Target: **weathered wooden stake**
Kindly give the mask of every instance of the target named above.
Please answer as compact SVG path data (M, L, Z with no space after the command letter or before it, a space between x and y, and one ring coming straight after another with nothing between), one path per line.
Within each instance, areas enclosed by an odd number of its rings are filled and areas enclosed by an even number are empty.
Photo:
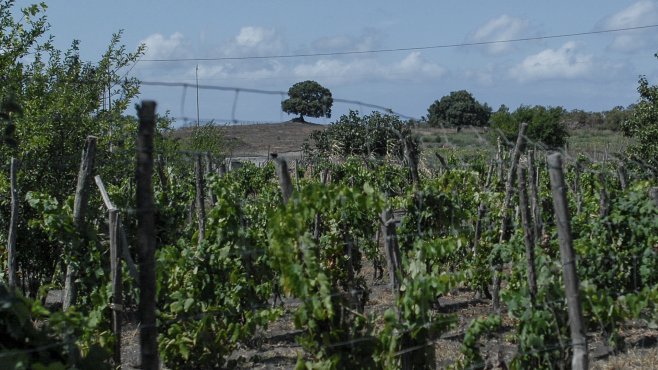
M608 216L609 212L609 207L608 194L606 190L606 183L604 174L601 170L598 174L600 185L599 193L600 197L599 202L599 216L602 218Z
M527 130L528 124L524 122L520 124L516 144L513 152L511 164L505 185L505 195L501 209L502 215L502 219L499 243L501 244L505 242L509 239L511 217L509 213L515 178L517 177L516 170L521 154L525 147L525 135ZM502 265L499 261L494 263L494 270L492 296L492 304L496 313L500 313L500 290L502 269Z
M588 368L588 362L586 328L583 318L579 293L579 281L576 268L576 257L573 249L570 225L570 219L566 194L566 189L562 167L562 156L558 153L548 156L548 162L554 209L557 224L566 296L567 300L572 347L573 348L572 369L579 370L584 370Z
M120 219L119 218L118 231L120 236L122 256L127 265L129 273L137 285L139 285L139 274L133 259L130 253L129 245L125 231L125 230ZM96 175L94 179L100 192L105 205L109 212L110 211L116 209L107 192L100 175Z
M381 214L382 232L384 238L386 255L388 264L389 279L393 294L397 296L399 295L401 284L402 269L400 252L397 239L396 229L392 213L390 210L386 210Z
M527 187L527 169L519 165L518 172L519 206L521 215L522 224L524 232L524 241L526 249L527 269L528 277L528 284L530 292L531 303L534 305L536 302L537 288L535 266L534 259L535 261L535 244L534 231L531 225L532 218L528 200Z
M209 176L214 173L214 165L212 156L210 152L206 152L206 176ZM214 192L210 188L209 193L209 200L211 208L213 208L217 202L217 198Z
M195 163L195 171L196 193L196 203L198 223L199 230L198 233L198 242L201 243L205 238L206 221L205 204L205 186L203 172L202 159L200 154L197 153Z
M75 226L82 236L85 214L88 202L88 190L94 164L97 137L91 136L86 138L85 147L83 151L81 164L78 176L74 202L73 215L73 221ZM66 311L74 304L77 298L77 289L74 283L77 275L77 271L73 264L67 263L65 279L64 293L62 309Z
M140 268L140 299L139 304L141 367L142 369L153 370L159 369L159 360L157 344L156 307L156 282L155 259L156 240L155 229L155 206L152 181L155 120L155 111L156 103L152 101L143 101L138 110L139 122L137 142L136 194L137 206L138 239Z
M19 208L19 196L17 186L17 179L18 163L17 159L12 157L10 167L10 180L11 202L11 212L10 225L8 235L8 286L14 289L17 285L17 269L16 250L17 228Z
M539 166L535 166L535 151L528 151L528 162L529 188L531 208L533 231L535 245L538 242L543 233L543 225L541 203L538 186L539 180Z
M622 191L626 189L627 187L627 172L625 167L623 163L621 163L617 168L617 172L620 183L620 186Z
M119 211L115 209L109 209L109 216L110 255L110 261L112 288L111 308L112 310L112 327L115 338L113 359L116 366L120 366L121 362L121 313L123 309L122 284L121 265L121 255L119 251L120 246L119 223Z
M294 173L295 177L296 187L297 191L300 191L300 187L299 170L299 160L295 159L294 163L295 163L294 169Z
M281 188L281 192L284 204L287 203L293 192L293 187L289 172L287 163L285 159L279 158L274 158L274 160L276 173L279 179L279 183Z

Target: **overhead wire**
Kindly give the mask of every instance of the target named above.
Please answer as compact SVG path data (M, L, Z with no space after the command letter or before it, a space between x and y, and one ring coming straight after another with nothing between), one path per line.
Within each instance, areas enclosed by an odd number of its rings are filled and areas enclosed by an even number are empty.
M271 59L283 59L307 57L339 56L346 55L356 55L411 51L453 48L476 46L482 46L506 43L511 43L563 38L570 37L594 35L648 29L658 27L658 24L589 31L558 34L551 35L526 37L498 40L478 41L454 43L412 47L389 48L365 50L358 50L331 52L309 53L286 54L259 56L255 55L249 56L205 57L177 58L143 58L137 62L183 62L216 61L248 60Z

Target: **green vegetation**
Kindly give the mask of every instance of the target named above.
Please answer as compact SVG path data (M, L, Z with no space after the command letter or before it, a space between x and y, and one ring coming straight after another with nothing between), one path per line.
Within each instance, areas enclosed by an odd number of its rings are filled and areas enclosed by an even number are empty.
M632 159L642 163L646 166L656 175L658 175L658 86L649 84L646 78L642 77L639 82L638 91L640 94L640 100L635 109L631 117L622 124L622 128L625 135L633 138L637 141L628 148L628 153Z
M491 129L494 137L501 136L510 143L514 143L518 134L519 125L523 122L528 123L527 136L528 140L536 144L542 145L549 149L554 149L563 147L566 142L569 135L565 123L561 120L565 110L561 107L525 106L521 106L511 113L507 107L503 105L496 112L491 115Z
M480 104L467 90L461 90L452 92L433 103L428 109L428 113L427 120L430 126L437 127L456 127L460 128L466 126L484 126L488 123L491 112L491 108L486 104Z
M304 123L304 116L315 117L322 117L331 118L331 110L333 103L333 99L330 90L326 88L314 81L307 80L293 85L288 91L289 98L283 101L281 105L283 111L290 114L300 114L299 120Z

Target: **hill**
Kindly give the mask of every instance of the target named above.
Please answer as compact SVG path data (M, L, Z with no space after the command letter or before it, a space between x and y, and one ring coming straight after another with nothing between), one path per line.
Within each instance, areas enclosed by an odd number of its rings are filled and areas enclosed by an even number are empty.
M267 124L229 125L217 126L223 132L229 148L230 157L258 156L266 156L268 152L284 153L289 152L296 152L300 151L302 145L312 132L325 129L327 125L316 124L307 122L303 123L291 121ZM190 129L186 127L176 131L175 136L180 137L185 137Z

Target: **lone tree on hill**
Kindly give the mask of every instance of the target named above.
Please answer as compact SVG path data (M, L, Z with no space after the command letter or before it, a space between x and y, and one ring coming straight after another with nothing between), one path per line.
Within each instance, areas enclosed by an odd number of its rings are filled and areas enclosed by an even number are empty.
M439 127L444 126L455 126L459 129L464 126L472 125L475 126L483 126L487 124L491 113L491 108L485 103L484 105L480 103L466 90L454 91L438 100L435 101L428 109L428 121L431 126Z
M324 87L315 81L307 80L293 85L288 91L289 98L282 102L282 110L287 113L292 114L299 114L299 121L304 122L304 116L317 117L322 117L331 118L331 108L333 104L333 99L330 90Z

